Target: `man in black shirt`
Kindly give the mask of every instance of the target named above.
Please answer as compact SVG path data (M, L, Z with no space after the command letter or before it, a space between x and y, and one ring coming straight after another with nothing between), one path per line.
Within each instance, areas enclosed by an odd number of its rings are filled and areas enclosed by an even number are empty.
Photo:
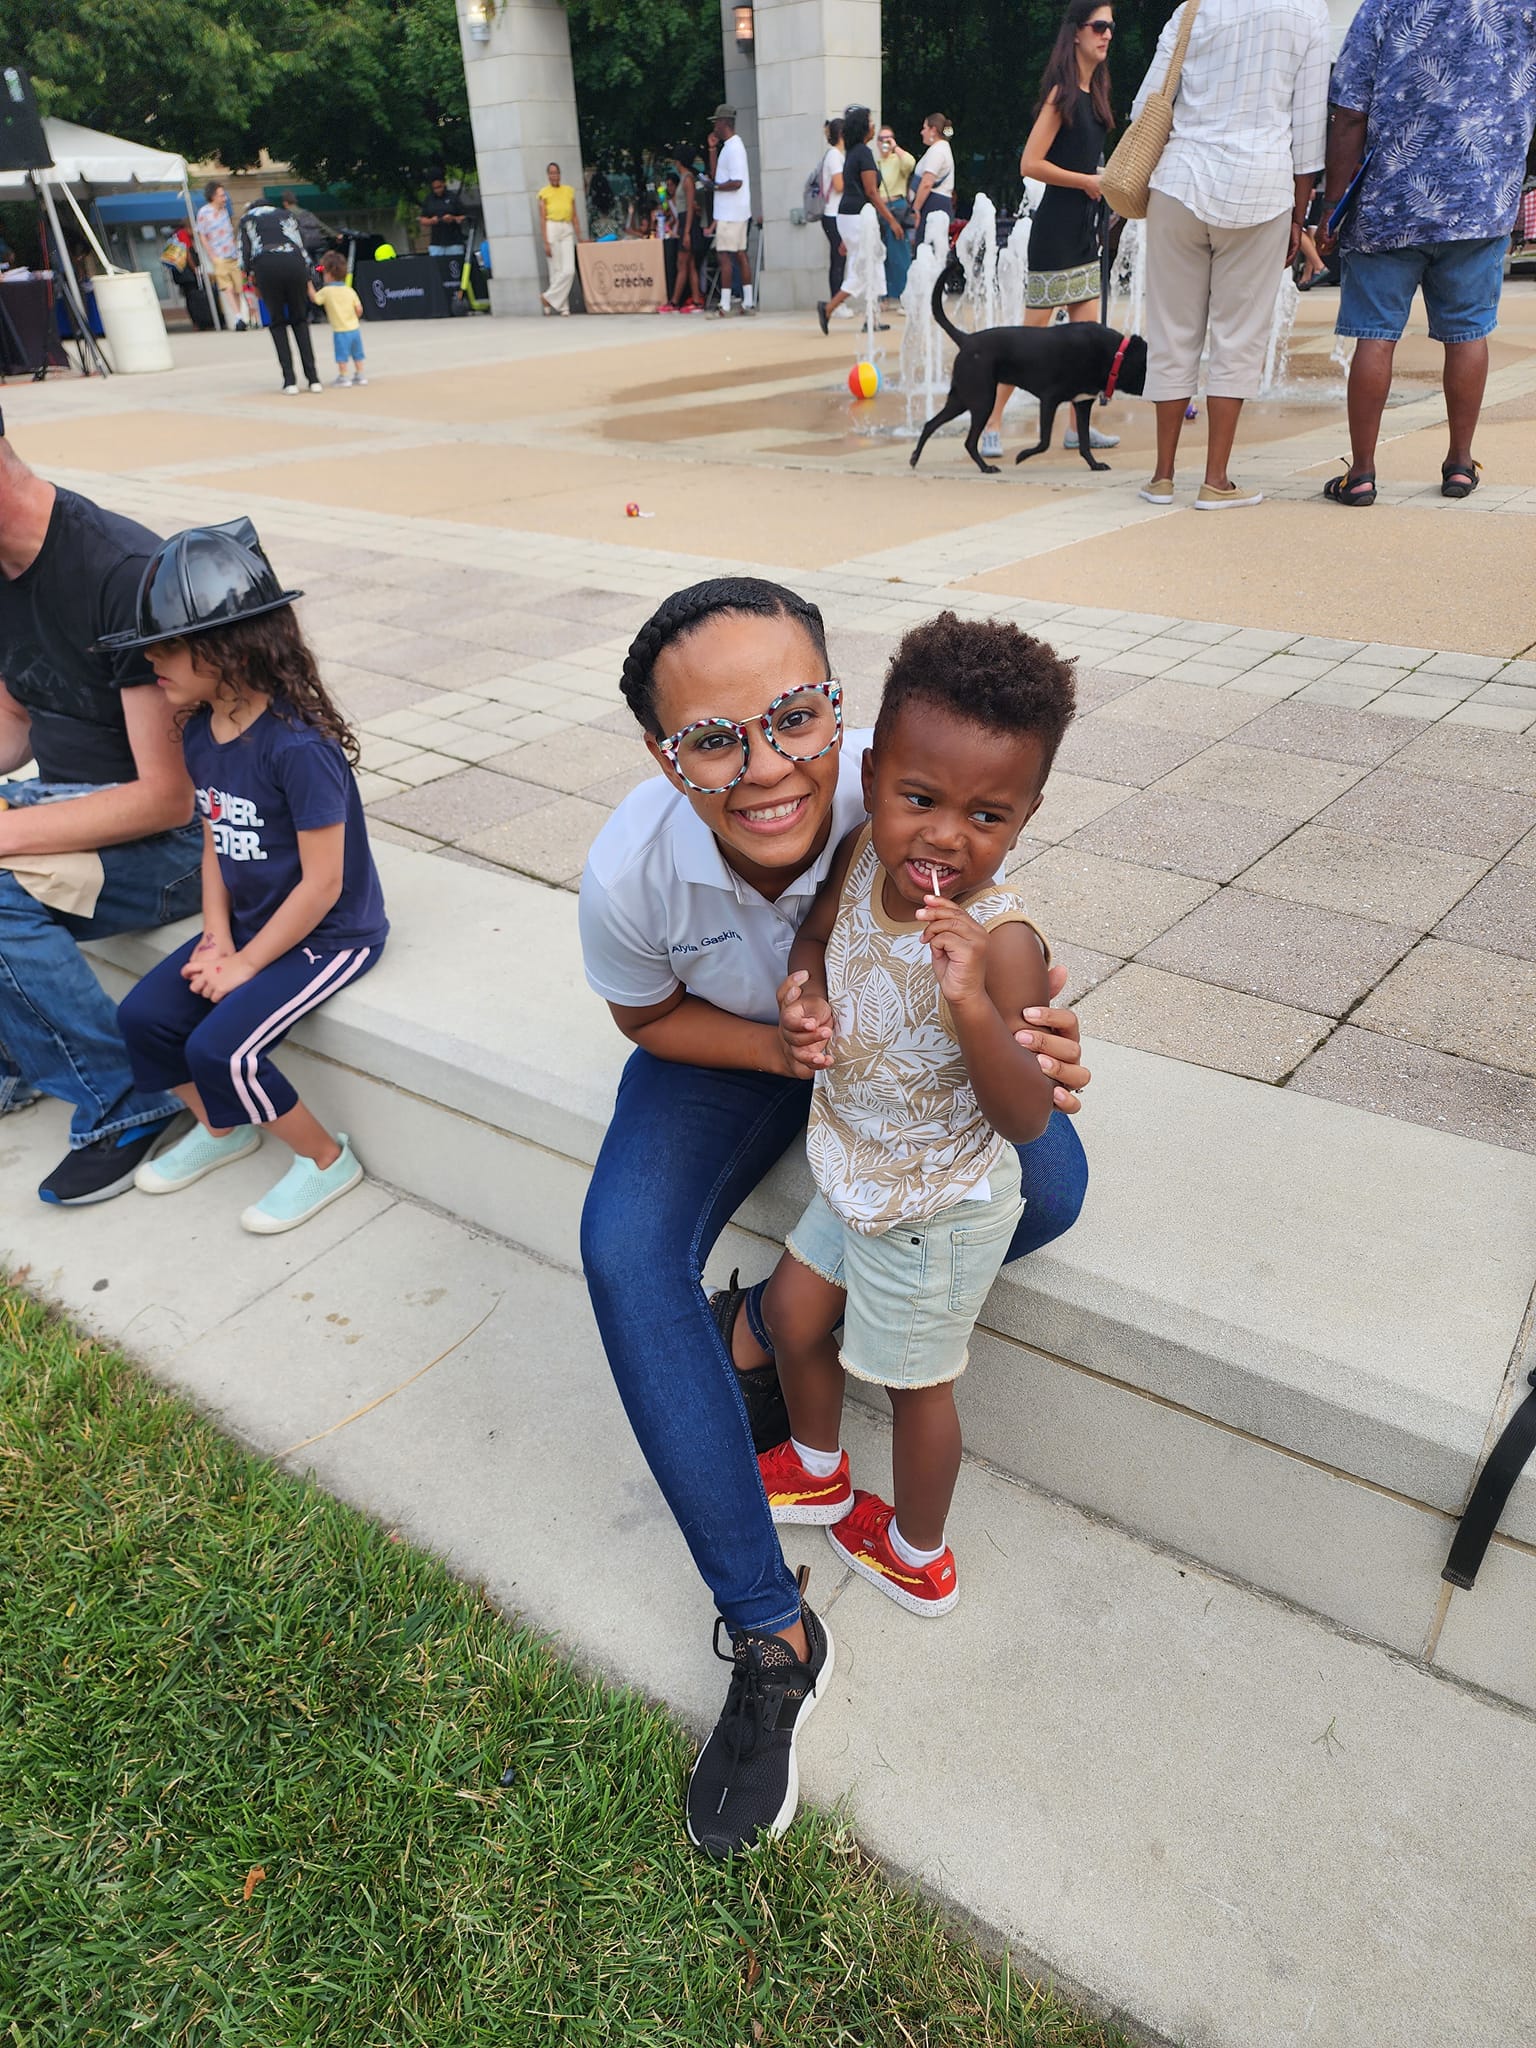
M46 1094L73 1104L70 1151L38 1189L42 1199L68 1206L99 1201L124 1190L181 1105L172 1096L136 1090L111 1002L79 950L78 940L169 923L196 910L200 901L201 833L174 723L143 655L105 655L95 645L103 633L136 627L136 595L145 564L160 543L154 533L38 478L12 450L0 421L0 1116ZM3 780L34 761L37 779Z
M439 176L431 179L431 188L422 205L419 222L429 233L429 254L434 257L462 256L465 249L467 218L461 194L452 196L448 193L446 180Z

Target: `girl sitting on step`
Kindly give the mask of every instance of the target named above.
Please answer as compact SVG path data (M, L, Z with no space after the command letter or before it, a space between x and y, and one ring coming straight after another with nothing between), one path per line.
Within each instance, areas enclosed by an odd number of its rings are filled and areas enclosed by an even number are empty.
M182 727L184 753L204 826L203 931L147 974L119 1008L119 1022L139 1085L177 1093L198 1120L191 1132L138 1168L134 1184L148 1194L171 1194L257 1149L267 1125L295 1154L287 1173L239 1219L247 1232L273 1234L294 1228L361 1182L364 1174L345 1133L333 1136L302 1103L269 1056L297 1021L373 968L389 930L354 775L357 743L323 686L291 606L301 592L281 590L249 520L174 535L151 560L140 588L138 630L115 644L146 648L160 688Z

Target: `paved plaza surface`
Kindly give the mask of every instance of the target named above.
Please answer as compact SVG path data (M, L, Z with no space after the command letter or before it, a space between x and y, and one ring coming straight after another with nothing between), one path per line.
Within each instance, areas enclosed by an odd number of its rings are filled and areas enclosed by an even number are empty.
M841 389L855 339L824 340L803 318L481 321L370 329L367 389L281 398L264 336L180 337L172 375L11 387L4 397L11 438L36 467L160 528L251 512L282 574L306 588L304 616L336 695L364 731L364 792L378 836L573 889L594 831L649 768L616 682L630 634L665 592L707 574L746 568L786 579L822 604L854 721L872 716L886 659L902 630L941 607L1011 617L1079 658L1081 711L1018 859L1034 910L1068 962L1086 1033L1504 1145L1536 1151L1536 311L1536 285L1510 286L1479 447L1487 479L1464 505L1438 496L1442 414L1428 340L1410 336L1380 458L1382 504L1354 521L1316 495L1345 441L1330 292L1303 299L1287 396L1256 407L1234 471L1270 493L1260 509L1213 518L1190 510L1203 428L1192 425L1179 502L1165 513L1135 495L1149 460L1150 408L1129 400L1106 415L1126 439L1101 475L1062 451L984 479L944 435L911 474L898 392L860 408Z

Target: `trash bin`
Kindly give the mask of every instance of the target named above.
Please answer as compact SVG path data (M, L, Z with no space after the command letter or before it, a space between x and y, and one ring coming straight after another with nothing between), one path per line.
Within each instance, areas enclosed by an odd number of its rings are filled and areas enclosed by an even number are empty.
M95 276L92 285L113 367L120 374L168 371L174 367L172 353L153 279L145 272L119 271Z

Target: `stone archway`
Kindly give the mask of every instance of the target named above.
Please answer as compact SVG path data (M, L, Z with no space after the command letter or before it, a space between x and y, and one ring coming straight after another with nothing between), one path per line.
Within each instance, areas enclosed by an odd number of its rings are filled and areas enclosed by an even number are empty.
M755 0L752 49L737 47L733 0L721 0L722 94L738 111L738 130L746 141L754 185L754 214L764 222L761 302L772 311L814 305L825 273L825 244L819 229L796 226L790 216L801 207L805 177L822 152L822 124L829 111L856 100L879 108L881 0ZM536 197L550 160L558 161L578 192L581 232L585 232L576 105L567 17L561 0L459 0L459 25L486 230L493 258L492 302L498 313L537 315L544 270Z

